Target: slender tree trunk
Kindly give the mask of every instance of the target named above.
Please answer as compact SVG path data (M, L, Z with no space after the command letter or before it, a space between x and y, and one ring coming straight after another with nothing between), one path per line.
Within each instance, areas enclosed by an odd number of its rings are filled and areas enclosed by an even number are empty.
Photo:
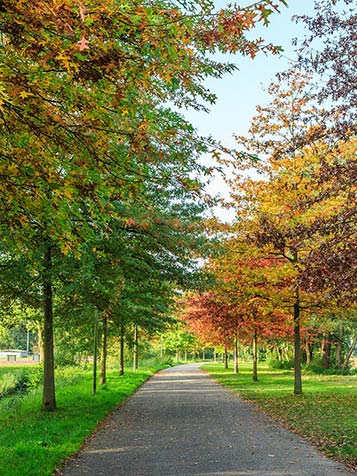
M94 329L94 339L93 360L93 382L92 391L93 395L96 395L97 385L97 372L98 342L98 312L96 308L95 312Z
M239 356L238 355L238 332L237 330L234 339L234 373L237 374L239 373L239 369L238 360Z
M205 350L203 350L202 353L202 359L205 360Z
M298 395L302 394L302 388L301 365L301 347L300 324L300 306L299 293L297 289L296 293L294 307L294 394Z
M137 325L135 325L134 330L134 339L133 358L133 369L135 372L138 368L138 329Z
M103 333L102 352L101 367L100 380L100 384L105 384L106 382L106 376L107 356L107 343L108 325L108 321L107 316L104 316L103 323Z
M306 360L306 364L308 367L311 363L312 358L311 343L310 345L307 339L305 345Z
M185 350L184 353L184 359L186 363L187 361L187 350Z
M320 351L319 349L320 359L324 358L323 357L324 351L324 341L325 343L324 339L322 339L320 345Z
M215 364L217 361L217 354L215 350L213 352L213 360Z
M121 323L120 328L120 360L119 375L122 376L124 375L125 368L124 361L124 349L125 345L124 340L125 334L124 329L124 325L125 324Z
M38 350L40 358L40 362L43 362L44 358L44 354L43 335L43 327L41 322L38 322L37 325L38 345Z
M226 346L224 349L224 368L227 369L228 369L228 352Z
M340 369L342 366L342 343L339 339L336 344L336 361L335 366Z
M53 302L52 279L51 273L52 269L52 250L50 246L45 249L44 256L44 268L43 291L44 319L43 341L44 359L43 395L42 406L43 410L51 411L56 409L55 388L54 363L54 350L53 327Z
M255 328L253 339L253 381L258 381L257 364L257 331Z
M330 333L326 333L324 340L323 353L323 366L326 370L327 369L330 367L331 353L331 335Z
M336 361L335 363L336 367L340 369L342 366L342 344L343 334L343 330L342 326L339 326L338 331L338 333L337 337L338 337L336 345Z
M342 369L346 369L349 364L350 359L353 353L357 343L357 335L355 335L353 339L352 343L347 353L344 361L342 365Z

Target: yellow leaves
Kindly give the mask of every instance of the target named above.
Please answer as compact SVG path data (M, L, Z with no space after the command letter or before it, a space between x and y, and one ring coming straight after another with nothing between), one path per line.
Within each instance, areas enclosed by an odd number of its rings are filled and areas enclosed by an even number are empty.
M63 191L63 195L68 199L71 199L72 198L72 194L70 190L66 189Z
M69 72L71 68L70 67L70 61L69 57L62 53L60 53L60 54L56 56L56 58L67 70Z
M25 91L21 91L19 94L19 95L22 99L26 99L27 97L32 95L32 93Z
M69 74L73 68L74 71L75 69L75 73L79 71L79 68L77 64L72 62L70 57L64 53L60 53L54 58L57 59L67 71Z
M5 91L5 87L1 81L0 83L0 110L4 109L2 107L3 103L8 100L8 95Z
M67 255L71 249L71 246L69 242L67 241L63 242L65 243L61 243L61 249L64 255Z

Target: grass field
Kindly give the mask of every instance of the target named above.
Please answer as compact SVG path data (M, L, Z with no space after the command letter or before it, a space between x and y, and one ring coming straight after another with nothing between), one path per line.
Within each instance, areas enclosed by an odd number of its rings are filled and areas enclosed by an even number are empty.
M135 372L127 371L125 376L119 377L115 371L108 372L108 383L103 386L99 386L97 395L93 397L91 393L91 372L70 369L60 371L57 380L57 398L58 410L51 413L45 413L40 410L41 400L41 389L27 395L3 398L0 402L0 476L49 476L64 459L78 450L83 442L93 431L98 423L113 409L158 369L149 368Z
M224 370L222 364L209 364L201 366L222 384L230 389L239 393L242 397L255 403L268 414L281 422L287 427L307 438L328 455L347 464L356 469L357 457L357 376L324 375L308 374L303 375L303 396L293 396L293 372L289 370L270 370L264 365L260 365L259 382L252 382L251 364L242 364L238 375L233 374L232 369Z

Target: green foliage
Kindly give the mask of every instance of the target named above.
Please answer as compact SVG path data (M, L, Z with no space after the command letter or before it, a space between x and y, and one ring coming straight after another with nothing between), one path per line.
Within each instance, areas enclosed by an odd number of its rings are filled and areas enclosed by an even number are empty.
M329 368L324 368L322 359L314 359L309 365L305 365L305 370L306 372L310 372L315 374L328 375L347 375L356 373L354 369L352 369L350 365L344 369L338 368L334 366L333 366Z
M267 366L268 364L269 369L286 369L288 370L294 367L294 360L290 358L291 359L281 361L277 359L273 356L269 355L266 360Z
M352 376L322 375L304 374L304 395L296 396L291 393L294 372L285 370L269 370L265 364L260 364L258 372L259 382L252 382L251 364L241 364L239 375L234 375L231 370L226 370L217 365L206 365L202 367L221 383L232 390L237 391L243 398L253 401L267 413L298 433L307 438L321 449L328 455L352 466L357 464L357 442L356 421L353 417L357 403L357 375Z
M27 367L18 367L12 368L10 367L3 370L0 374L0 399L16 394L20 394L27 391L35 388L41 383L43 375L42 368L37 369L34 367L29 368Z

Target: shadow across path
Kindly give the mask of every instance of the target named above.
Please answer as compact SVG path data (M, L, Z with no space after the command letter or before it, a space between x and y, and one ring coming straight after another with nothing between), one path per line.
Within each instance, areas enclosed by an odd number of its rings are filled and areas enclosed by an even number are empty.
M208 375L199 369L199 364L187 364L162 371L154 376L108 418L103 426L80 453L63 468L63 476L256 476L349 476L354 474L344 466L328 459L302 439L282 428L250 404L241 400L238 396L220 386Z

